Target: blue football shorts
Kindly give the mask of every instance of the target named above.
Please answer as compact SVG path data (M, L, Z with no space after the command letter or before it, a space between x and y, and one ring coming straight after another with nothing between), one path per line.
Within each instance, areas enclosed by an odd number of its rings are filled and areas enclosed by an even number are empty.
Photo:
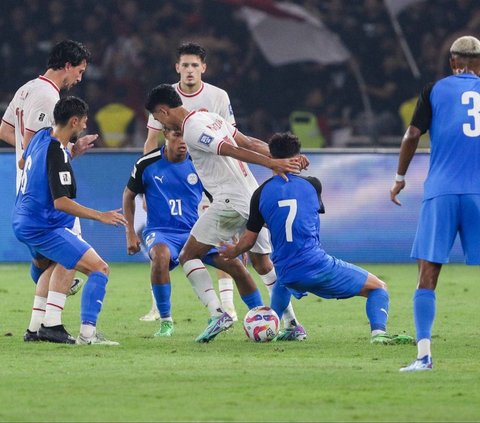
M365 284L368 277L368 272L364 269L352 264L333 257L332 256L331 264L319 274L305 281L283 283L285 287L291 290L292 294L298 298L308 292L327 299L344 299L353 297L358 295Z
M27 245L31 254L34 259L47 258L54 262L59 263L67 269L74 269L78 262L82 257L91 247L82 237L68 228L57 228L39 231L31 231L16 227L14 230L15 234L20 241Z
M150 252L153 247L158 244L164 244L168 247L170 254L169 270L172 270L179 265L179 255L183 247L187 241L190 234L189 232L176 233L172 232L169 233L164 231L158 230L148 229L143 232L144 241L147 247L150 258ZM213 247L208 253L208 255L213 254L219 251Z
M426 200L423 202L418 223L417 230L411 253L411 257L435 263L449 263L449 255L458 232L465 257L465 262L470 265L480 265L480 194L463 194L461 195L445 195Z

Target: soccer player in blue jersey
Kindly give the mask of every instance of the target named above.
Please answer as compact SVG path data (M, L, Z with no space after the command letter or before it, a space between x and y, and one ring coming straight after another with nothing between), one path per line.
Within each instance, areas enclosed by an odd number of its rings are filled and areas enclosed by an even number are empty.
M190 234L191 229L198 218L198 208L204 189L191 160L181 132L163 128L166 144L143 156L136 163L123 195L123 206L127 223L126 228L127 250L130 255L140 251L140 241L134 227L135 197L139 194L144 194L147 206L147 221L143 235L151 260L151 282L152 290L161 319L160 330L154 335L162 337L170 336L175 332L171 315L171 285L169 272L179 264L179 255ZM242 285L239 290L242 298L249 307L259 305L261 301L254 282L240 260L227 260L219 256L217 250L213 248L208 255L205 262L227 272L237 281L241 281ZM213 336L205 342L213 340ZM257 302L250 303L252 299Z
M431 336L435 313L435 291L442 265L449 262L449 254L457 234L459 233L467 265L480 265L480 167L478 161L480 154L480 40L471 36L463 36L454 41L450 50L450 64L454 74L424 87L420 96L411 122L402 140L396 177L390 193L391 201L400 206L397 196L405 186L405 175L417 148L420 136L428 130L430 134L431 146L430 168L424 186L424 197L411 256L417 259L419 272L418 285L413 298L413 307L418 351L416 361L399 370L405 372L432 370Z
M319 213L325 213L321 197L322 187L320 181L314 177L303 177L288 173L288 182L278 174L266 181L254 192L250 204L250 212L246 230L236 245L223 244L220 254L226 257L233 257L249 250L256 241L260 231L266 223L270 231L273 249L272 258L277 275L271 298L271 307L281 318L289 302L291 295L300 298L308 292L324 298L346 299L355 296L363 296L367 298L366 309L371 328L371 342L383 344L410 343L414 340L406 335L387 335L386 330L389 305L389 296L384 282L374 275L359 267L328 255L321 246ZM282 133L273 135L269 142L269 147L272 158L290 158L300 155L300 143L297 137L289 133Z
M67 146L69 142L77 138L86 128L88 106L83 100L71 96L62 99L55 105L53 115L56 126L42 129L35 134L24 152L22 157L25 163L13 215L13 227L16 237L28 247L33 259L49 260L49 266L41 275L37 283L34 305L39 297L46 297L46 311L34 306L30 323L24 338L27 342L40 340L70 344L104 344L117 345L118 343L106 340L96 332L96 323L104 299L108 277L108 266L89 244L72 231L75 217L94 219L106 224L118 225L126 223L125 218L117 211L102 212L82 206L73 200L76 196L76 182L70 162L71 156ZM73 268L89 276L83 290L81 305L81 325L79 337L75 340L66 330L60 321L70 283L70 279L64 277Z

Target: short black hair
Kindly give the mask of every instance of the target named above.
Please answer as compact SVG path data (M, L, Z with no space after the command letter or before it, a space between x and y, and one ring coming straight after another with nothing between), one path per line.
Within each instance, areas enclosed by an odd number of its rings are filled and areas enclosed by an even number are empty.
M290 158L295 156L300 153L301 144L297 136L296 136L290 132L286 132L284 133L276 133L268 140L269 148L270 152L273 158Z
M73 66L79 66L84 60L88 63L91 59L91 53L82 43L71 40L63 40L55 45L52 50L48 59L47 65L47 69L59 70L65 67L66 63L69 63Z
M166 105L172 109L183 105L182 101L179 95L173 86L169 84L160 84L151 90L148 95L145 107L152 114L155 108L160 104Z
M81 118L87 116L88 112L88 107L87 103L83 100L77 97L73 96L68 96L61 99L56 103L53 114L54 114L54 120L56 124L63 126L67 124L70 118L75 116Z
M194 55L198 56L201 60L203 62L205 62L206 58L206 51L203 47L198 44L192 42L188 42L180 45L177 50L177 62L179 61L181 56L184 55Z

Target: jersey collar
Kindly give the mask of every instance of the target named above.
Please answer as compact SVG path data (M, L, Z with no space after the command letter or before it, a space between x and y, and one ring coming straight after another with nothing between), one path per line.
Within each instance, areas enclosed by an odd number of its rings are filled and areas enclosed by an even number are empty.
M190 94L183 91L180 87L180 82L178 83L177 88L178 91L182 96L187 97L192 97L196 96L202 92L204 88L204 84L202 80L200 88L195 92Z
M58 92L60 92L60 90L58 86L51 80L42 75L41 75L37 78L48 83L52 85L57 91Z

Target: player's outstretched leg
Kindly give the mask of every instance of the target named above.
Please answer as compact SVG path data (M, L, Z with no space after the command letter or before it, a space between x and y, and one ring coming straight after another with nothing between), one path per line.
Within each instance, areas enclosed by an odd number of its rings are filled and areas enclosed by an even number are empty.
M149 312L139 318L140 321L145 321L149 322L159 320L160 318L160 313L157 307L155 297L153 291L151 291L152 304Z

